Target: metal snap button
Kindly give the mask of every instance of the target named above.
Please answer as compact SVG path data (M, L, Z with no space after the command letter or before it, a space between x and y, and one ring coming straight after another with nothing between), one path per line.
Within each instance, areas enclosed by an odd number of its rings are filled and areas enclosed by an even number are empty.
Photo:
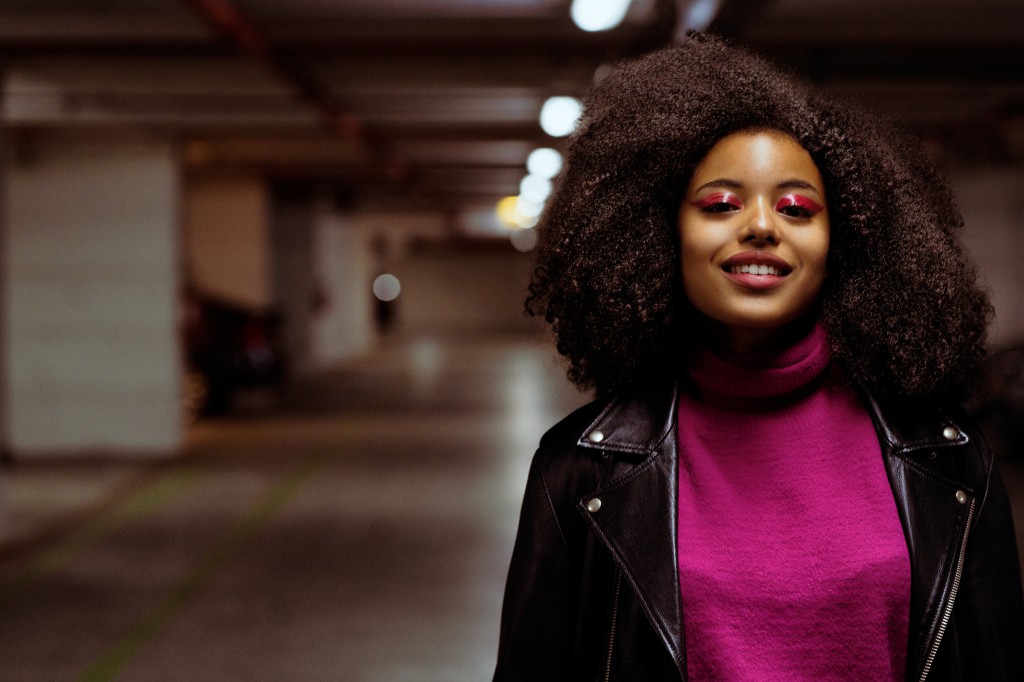
M588 435L588 439L593 443L599 443L603 441L605 437L604 433L598 430L594 430Z
M951 441L955 440L959 437L960 433L958 429L952 426L948 426L944 428L942 434L945 439Z
M968 497L964 490L959 490L955 493L955 497L958 503L962 505L968 501Z
M586 508L590 513L595 513L601 509L602 503L599 498L593 498L587 502Z

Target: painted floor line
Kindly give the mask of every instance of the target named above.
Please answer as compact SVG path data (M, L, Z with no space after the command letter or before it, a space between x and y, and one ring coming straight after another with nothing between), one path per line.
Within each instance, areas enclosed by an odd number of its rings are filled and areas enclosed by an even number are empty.
M77 531L48 549L43 551L12 579L0 583L0 604L44 577L62 568L76 556L124 524L142 519L188 487L196 479L197 469L187 468L171 472L142 488L111 510L87 522Z
M311 480L326 460L318 457L301 465L269 491L248 516L228 530L200 561L193 570L177 583L168 595L142 618L118 641L87 669L79 679L83 682L102 682L114 679L131 660L140 648L163 628L181 608L200 592L226 563L256 535L295 494Z

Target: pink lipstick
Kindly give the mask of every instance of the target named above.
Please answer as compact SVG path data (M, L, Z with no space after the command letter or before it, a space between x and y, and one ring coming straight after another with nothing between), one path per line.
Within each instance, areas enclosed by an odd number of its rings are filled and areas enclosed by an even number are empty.
M730 280L746 288L763 290L773 288L780 285L791 272L792 268L788 262L774 254L763 251L743 251L728 258L722 265L722 269Z

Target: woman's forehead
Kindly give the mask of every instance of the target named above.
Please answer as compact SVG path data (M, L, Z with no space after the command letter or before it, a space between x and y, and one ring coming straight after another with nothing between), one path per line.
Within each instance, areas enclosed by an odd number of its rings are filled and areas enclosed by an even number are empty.
M719 181L741 185L752 182L789 183L800 181L822 189L821 175L810 154L795 139L783 132L775 130L753 130L733 133L720 139L697 165L690 184L691 188L698 187L708 182Z

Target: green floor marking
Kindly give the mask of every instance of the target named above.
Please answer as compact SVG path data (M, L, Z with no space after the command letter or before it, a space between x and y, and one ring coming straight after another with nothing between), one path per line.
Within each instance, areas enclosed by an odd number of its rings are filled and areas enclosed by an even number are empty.
M274 487L261 501L246 518L231 528L203 558L190 573L185 576L160 603L135 624L131 630L86 670L80 678L81 682L102 682L114 679L137 652L139 648L160 631L175 614L179 610L205 586L223 565L249 541L314 475L325 459L307 461Z
M195 479L197 471L190 469L183 469L167 474L139 491L110 511L88 522L76 532L42 553L21 572L5 584L0 583L0 603L47 575L60 569L79 553L124 524L143 518L186 488Z

